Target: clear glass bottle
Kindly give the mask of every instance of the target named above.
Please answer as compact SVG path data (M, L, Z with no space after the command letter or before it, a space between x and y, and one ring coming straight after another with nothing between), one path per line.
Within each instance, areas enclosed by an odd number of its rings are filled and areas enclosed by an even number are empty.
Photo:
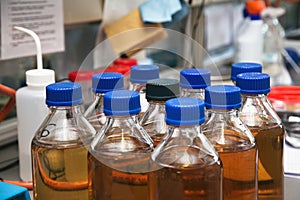
M94 74L92 77L92 91L94 94L94 100L85 111L84 115L97 131L101 130L100 129L104 124L106 120L106 117L103 111L103 97L106 92L114 90L123 89L124 89L124 79L122 74L113 72L104 72L102 73Z
M252 72L262 72L262 65L258 63L250 62L239 62L237 63L233 63L231 67L231 79L234 85L236 85L236 76L241 73Z
M188 69L184 69L180 71L180 82L181 96L184 97L189 97L198 98L204 101L205 89L208 85L209 87L211 83L210 76L211 74L209 70L196 68L190 68Z
M258 199L283 199L284 191L283 193L284 185L283 158L283 154L284 128L279 117L274 110L266 96L270 90L270 75L263 73L245 73L237 75L237 86L241 87L242 99L242 106L240 112L240 116L243 121L251 131L257 142L259 163L258 164Z
M159 67L155 65L135 65L137 66L132 66L130 72L130 77L129 90L131 90L136 91L140 93L141 113L139 114L143 114L147 109L149 105L146 98L146 91L145 93L146 87L146 82L149 80L155 79L159 78Z
M180 97L171 99L166 102L166 122L168 125L168 132L165 138L158 145L152 154L151 159L157 170L152 171L149 176L150 188L150 199L163 200L169 199L176 200L181 200L190 199L195 200L214 199L216 200L223 199L222 188L222 178L223 172L221 162L213 146L203 134L201 130L200 124L204 122L205 118L204 111L204 104L202 100L195 98Z
M262 15L263 13L264 27L263 31L264 37L263 60L263 72L270 75L270 86L277 85L291 85L292 81L291 77L286 67L282 56L282 52L284 48L284 44L285 32L283 28L279 22L278 18L280 15L279 13L283 14L285 12L280 10L282 8L273 8L269 7L263 11Z
M230 85L213 85L215 86L210 86L205 89L205 100L206 110L208 113L208 118L204 124L202 124L202 128L203 132L213 145L218 152L223 165L224 173L223 183L224 187L224 199L226 200L257 199L257 149L254 137L253 136L248 128L239 117L239 109L241 105L241 97L240 90L238 87Z
M148 199L148 179L150 155L153 150L153 142L147 133L140 124L137 117L140 111L140 97L138 92L127 90L116 90L105 93L104 98L104 112L107 117L105 124L95 137L91 145L88 156L89 170L89 198L95 200L125 200Z
M141 116L140 123L150 136L154 142L154 146L158 146L157 145L165 135L167 132L167 126L165 122L165 102L170 99L175 98L180 96L179 81L174 79L155 79L149 80L146 84L146 98L149 103L149 106L145 113Z
M33 183L33 196L35 200L40 199L84 199L88 199L88 171L87 156L89 146L96 132L92 126L86 119L81 112L82 93L80 84L69 82L61 82L48 85L46 88L46 103L49 108L49 113L35 135L32 141Z

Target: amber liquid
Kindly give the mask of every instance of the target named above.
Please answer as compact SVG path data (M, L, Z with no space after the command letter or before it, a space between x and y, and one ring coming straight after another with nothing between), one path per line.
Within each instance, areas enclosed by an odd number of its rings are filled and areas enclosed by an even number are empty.
M256 171L257 149L254 147L246 150L239 150L231 152L225 152L219 151L219 155L221 160L223 164L224 174L223 182L224 186L224 200L253 200L257 199L257 182Z
M106 165L101 162L96 158L89 153L88 159L89 165L89 190L90 200L148 200L148 173L132 173L118 170L112 166L110 167ZM121 168L126 169L132 169L137 166L133 165L141 165L148 164L148 160L143 160L139 161L133 160L130 162L125 163ZM117 165L119 164L115 163Z
M156 161L162 168L158 170L154 171L149 174L150 196L150 200L198 200L217 199L215 200L223 199L222 194L222 170L219 162L214 161L208 156L201 157L201 152L197 149L182 147L178 147L167 150L175 152L179 155L177 159L173 156L168 155L175 155L172 153L158 157ZM168 165L160 164L161 163L169 163Z
M258 156L259 160L258 171L258 199L266 199L279 200L283 199L283 178L284 174L283 169L283 143L284 129L278 126L279 125L275 125L271 128L265 127L258 127L260 128L249 127L251 131L255 137L258 149Z
M33 196L35 200L39 199L56 200L77 200L75 199L81 200L88 199L88 180L87 157L88 148L82 145L74 146L67 148L46 148L34 142L33 141L32 148L34 171L33 175L34 189L34 194Z
M149 195L148 188L148 174L150 170L149 165L150 156L153 149L147 144L128 134L119 136L119 129L115 129L116 136L112 135L105 140L102 141L101 145L95 147L95 149L89 151L88 156L89 186L89 199L98 200L147 200Z

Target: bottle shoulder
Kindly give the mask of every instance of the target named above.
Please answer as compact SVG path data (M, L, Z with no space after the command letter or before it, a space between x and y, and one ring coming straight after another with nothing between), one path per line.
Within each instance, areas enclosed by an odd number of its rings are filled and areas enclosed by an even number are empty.
M240 150L251 148L256 145L254 137L250 130L244 122L238 117L222 118L218 116L210 116L206 122L202 125L201 125L203 133L210 141L215 147L219 148L223 148L227 151L231 151L234 149L242 149Z
M259 127L279 125L281 124L281 120L274 109L273 108L271 104L266 97L243 97L242 104L242 106L240 110L240 117L247 126L261 126Z
M50 109L50 111L41 125L38 129L33 140L42 145L63 146L81 143L85 145L89 145L96 132L92 126L83 115L79 112L75 112L71 109L59 110L54 109ZM80 109L79 107L76 109Z
M96 135L91 145L91 151L99 152L115 152L115 153L119 152L146 151L152 151L153 145L152 140L148 134L145 130L134 117L118 118L108 117L104 125Z
M21 87L23 88L19 88L16 92L16 97L21 96L29 96L33 98L36 96L40 96L44 97L46 96L46 92L45 87L33 88L35 89L28 87Z
M155 104L151 103L150 102L149 106L145 112L140 119L140 123L143 127L146 124L153 123L157 123L161 124L163 122L164 124L166 112L165 109L165 105L160 103Z
M178 168L185 166L188 168L208 166L217 163L219 160L218 154L211 143L201 131L200 126L190 127L176 127L170 126L167 134L154 150L152 154L152 160L153 160L161 165Z

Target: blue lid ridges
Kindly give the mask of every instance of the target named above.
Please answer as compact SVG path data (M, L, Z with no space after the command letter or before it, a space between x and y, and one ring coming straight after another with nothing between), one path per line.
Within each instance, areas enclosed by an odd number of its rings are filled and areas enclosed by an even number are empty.
M171 125L180 126L190 126L202 124L205 120L204 109L204 103L202 100L195 98L190 98L183 97L179 98L174 98L167 101L165 105L166 109L166 123Z
M119 73L111 72L105 72L101 73L95 74L92 76L92 91L95 93L104 93L113 90L124 89L124 82L123 75Z
M181 70L180 75L180 87L184 88L199 89L203 89L210 85L211 84L210 75L211 75L209 70L202 69L196 68L189 68L191 69L187 69Z
M270 77L268 74L256 72L247 72L249 73L244 73L237 75L236 80L236 84L239 88L240 87L242 95L243 94L266 94L270 92Z
M239 108L241 105L241 95L240 88L235 86L229 85L215 85L211 86L208 86L205 90L205 106L208 108L225 110Z
M232 81L236 81L236 76L241 73L252 72L262 72L262 65L258 63L248 62L238 62L240 63L236 63L232 64L231 73L231 79Z
M159 67L155 65L135 65L137 66L132 66L130 72L130 81L133 83L146 83L148 80L155 79L159 78Z
M112 91L106 92L104 95L104 108L103 110L106 115L119 116L128 116L133 114L137 114L141 111L140 100L140 96L138 92L127 90L114 90Z
M59 83L54 83L47 86L46 89L46 104L49 106L69 106L76 105L82 103L82 92L80 84L72 82L57 82Z

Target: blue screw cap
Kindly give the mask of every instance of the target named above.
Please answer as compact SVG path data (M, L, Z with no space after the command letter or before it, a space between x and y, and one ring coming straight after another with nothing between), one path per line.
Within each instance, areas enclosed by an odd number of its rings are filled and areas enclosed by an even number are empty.
M241 73L252 72L262 72L262 65L258 63L248 62L238 62L240 63L236 63L232 64L231 73L231 79L232 81L236 81L236 76Z
M229 85L212 85L214 86L210 86L205 89L205 104L206 108L219 109L224 110L231 109L235 109L241 107L241 95L240 88L235 86Z
M130 81L133 83L145 83L149 80L155 79L159 78L159 67L155 65L134 65L136 66L132 66L130 72Z
M92 91L95 93L105 93L107 92L115 89L116 90L124 89L124 79L122 74L113 72L104 72L102 73L94 74L92 77Z
M103 110L105 115L116 116L127 116L135 114L138 114L141 110L140 101L140 97L139 93L134 91L128 90L115 90L107 92L104 95L104 108Z
M203 89L207 87L208 86L210 86L211 82L210 78L211 74L209 70L202 69L196 68L189 68L191 69L187 69L181 70L180 75L180 87L184 88L199 89Z
M69 106L76 105L82 103L82 94L81 85L77 83L71 82L57 82L59 83L54 83L47 86L46 89L46 104L49 106Z
M242 95L243 94L266 94L270 92L270 77L268 74L256 72L250 72L246 73L238 74L236 78L236 86L240 87Z
M182 97L180 98L174 98L166 101L165 107L166 109L166 123L171 125L180 126L190 126L202 124L205 120L204 107L204 103L201 99L193 98Z

